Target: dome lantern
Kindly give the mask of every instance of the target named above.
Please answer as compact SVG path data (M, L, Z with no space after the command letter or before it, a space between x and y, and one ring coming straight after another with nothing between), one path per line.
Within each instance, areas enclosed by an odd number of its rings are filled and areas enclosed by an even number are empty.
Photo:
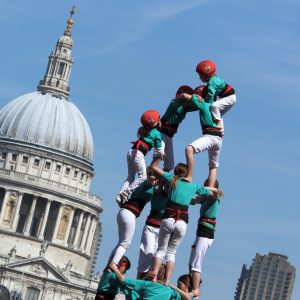
M69 93L70 89L69 84L69 79L73 62L71 55L72 54L73 42L71 35L72 27L74 23L73 18L74 13L75 15L75 8L74 5L70 12L70 16L67 22L67 27L63 35L59 39L56 45L55 51L51 53L48 59L48 64L44 78L39 83L36 89L44 94L51 93L57 96L62 99L68 100Z

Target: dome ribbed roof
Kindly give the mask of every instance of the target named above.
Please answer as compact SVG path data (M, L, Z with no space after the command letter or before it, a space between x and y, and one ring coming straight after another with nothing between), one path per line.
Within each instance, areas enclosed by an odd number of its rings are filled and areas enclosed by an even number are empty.
M0 112L0 139L6 139L33 144L65 152L82 158L89 161L93 160L93 141L90 129L84 117L75 105L65 99L58 98L49 93L43 94L39 92L32 92L19 97L7 104Z

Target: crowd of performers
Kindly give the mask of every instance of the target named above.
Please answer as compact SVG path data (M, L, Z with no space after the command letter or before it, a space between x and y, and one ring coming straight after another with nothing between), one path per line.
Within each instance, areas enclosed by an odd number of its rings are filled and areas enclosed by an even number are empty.
M206 84L193 89L188 86L181 86L162 117L156 110L149 110L144 113L141 118L142 127L138 129L138 139L127 153L128 175L116 199L120 209L117 215L118 231L119 236L118 243L112 251L107 265L102 275L95 300L106 299L112 299L121 291L127 299L199 299L203 257L213 242L219 203L222 196L217 179L217 169L224 131L223 116L236 102L235 90L216 74L216 67L214 61L204 60L197 65L196 70L202 82ZM175 264L176 251L184 237L189 219L188 207L196 204L201 204L200 215L194 243L192 247L188 264L190 273L179 277L177 287L169 284ZM174 168L173 138L187 113L198 110L203 135L188 145L185 150L187 163L178 163ZM136 220L148 202L151 202L151 210L146 220L141 239L136 280L123 277L125 273L130 267L130 261L124 254L130 246L134 235ZM208 177L202 186L192 182L195 153L208 151L209 163ZM153 159L150 166L146 168L145 155L154 147ZM163 160L163 170L158 166Z

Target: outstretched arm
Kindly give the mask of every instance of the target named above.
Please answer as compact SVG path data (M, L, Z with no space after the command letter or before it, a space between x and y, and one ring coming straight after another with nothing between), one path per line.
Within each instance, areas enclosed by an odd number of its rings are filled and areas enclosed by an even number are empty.
M192 95L185 93L181 93L183 94L179 94L176 98L177 99L183 99L189 101L191 100L192 96Z
M213 199L215 199L219 198L219 190L217 188L209 187L204 187L207 188L209 191L210 189L210 197L211 195Z
M199 196L195 196L197 197L192 198L191 204L193 205L198 204L202 204L204 201L206 197Z
M121 272L119 271L118 267L115 263L111 262L109 265L109 268L115 273L118 280L122 283L124 282L125 278Z
M195 297L199 296L199 290L195 290L191 291L193 292L187 293L183 291L177 287L173 285L170 285L170 287L174 289L181 295L181 299L184 300L190 300L193 298L191 297Z
M161 174L165 173L163 170L158 167L158 165L161 160L161 158L154 158L150 166L155 172L156 173L159 175L163 175Z

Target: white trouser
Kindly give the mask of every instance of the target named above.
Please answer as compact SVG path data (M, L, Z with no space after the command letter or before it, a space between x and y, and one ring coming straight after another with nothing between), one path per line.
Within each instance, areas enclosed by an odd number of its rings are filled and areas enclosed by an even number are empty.
M205 254L209 247L211 247L212 243L213 243L213 239L211 239L203 237L196 237L195 241L192 247L190 257L189 263L190 271L195 271L201 273L202 271L202 264Z
M219 121L221 120L223 115L236 103L236 95L234 94L220 99L214 102L211 106L211 112L214 118L214 119Z
M128 176L120 190L119 194L125 192L128 197L130 197L133 191L147 178L146 169L145 157L144 157L143 153L138 150L134 149L130 149L127 154ZM135 180L135 178L136 173L137 174L137 178Z
M126 209L120 209L120 210L117 215L118 231L119 239L118 243L112 252L110 256L110 261L114 262L114 263L118 264L120 260L125 253L128 248L130 247L134 232L135 231L136 217L132 212Z
M150 270L151 265L153 257L157 250L158 242L159 228L148 225L145 225L142 233L141 240L139 255L138 266L138 271L142 273L147 272Z
M162 219L161 223L158 240L158 248L155 257L163 259L166 255L166 261L175 261L175 255L177 248L181 242L185 234L187 227L187 223L182 220L177 221L173 218Z
M219 157L222 145L222 140L220 137L212 135L206 134L200 138L191 143L190 146L192 146L194 150L194 153L202 152L207 150L208 151L209 161L209 168L217 168L219 165L218 160L219 162Z
M174 160L173 143L172 138L163 133L161 134L162 138L162 139L165 145L165 151L164 149L165 155L163 159L164 163L164 170L170 171L171 170L174 168Z

